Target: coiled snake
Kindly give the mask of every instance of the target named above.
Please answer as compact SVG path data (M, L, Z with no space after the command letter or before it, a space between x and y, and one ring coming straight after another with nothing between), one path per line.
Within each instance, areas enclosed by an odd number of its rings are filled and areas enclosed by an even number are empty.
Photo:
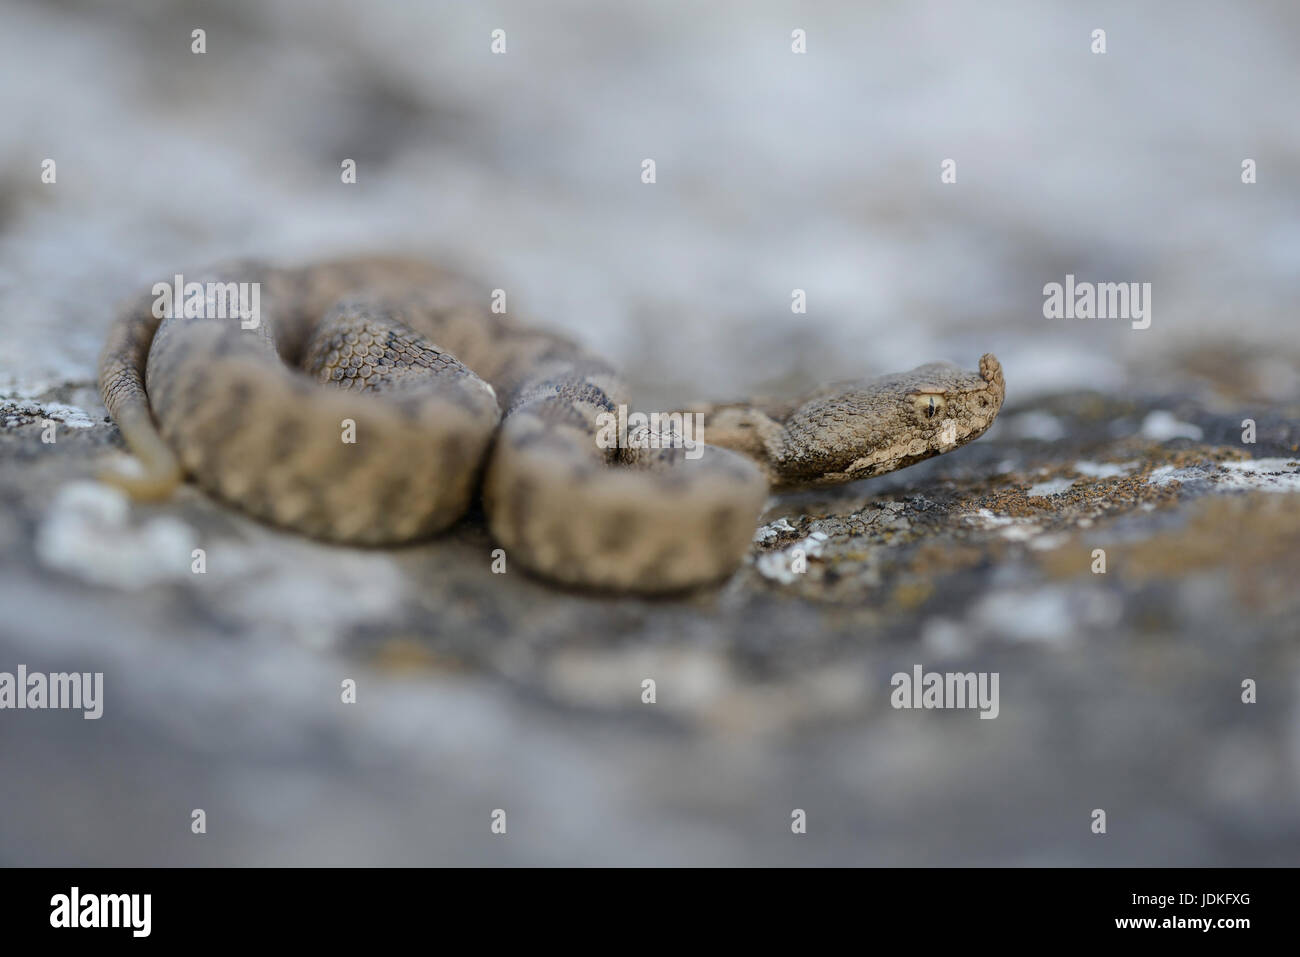
M329 541L379 546L420 540L456 522L480 489L490 532L510 558L543 577L574 585L654 594L716 581L733 572L748 551L769 489L836 483L879 475L961 446L985 432L1005 397L1002 366L988 353L973 373L945 363L923 365L909 372L831 386L791 401L751 401L701 406L704 446L692 454L681 448L602 447L599 424L626 402L623 385L610 364L568 340L493 312L481 289L432 265L402 258L366 258L284 269L252 261L214 269L200 277L206 283L260 283L260 315L256 325L233 318L159 316L153 293L122 312L112 327L99 367L103 402L143 467L143 475L113 479L139 498L164 498L187 473L206 491L267 522Z

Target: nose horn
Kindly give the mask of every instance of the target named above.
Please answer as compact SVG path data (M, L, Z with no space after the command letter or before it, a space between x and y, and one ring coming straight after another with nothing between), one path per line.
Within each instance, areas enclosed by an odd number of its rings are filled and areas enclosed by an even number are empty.
M992 353L986 353L981 358L979 364L979 368L981 376L986 382L1003 384L1003 374L1001 365L998 359Z

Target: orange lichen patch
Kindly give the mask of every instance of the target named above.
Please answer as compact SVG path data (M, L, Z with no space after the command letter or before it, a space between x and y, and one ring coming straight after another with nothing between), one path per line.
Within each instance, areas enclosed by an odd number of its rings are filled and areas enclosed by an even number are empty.
M824 602L863 601L896 614L914 615L944 593L946 584L977 568L1029 557L1056 578L1090 574L1092 550L1111 525L1134 531L1133 520L1144 530L1169 522L1168 514L1176 508L1198 508L1201 485L1188 487L1171 477L1175 470L1188 470L1188 474L1224 475L1221 464L1253 459L1239 447L1200 444L1175 449L1134 436L1040 467L1032 458L1017 470L956 479L938 477L915 491L895 492L888 499L846 499L833 506L829 499L816 501L829 512L801 515L786 502L783 513L790 530L761 545L760 550L782 549L814 528L828 535L824 549L800 576L785 586L786 593ZM1154 511L1166 516L1156 521L1140 517ZM1152 482L1152 473L1163 468L1158 482ZM1036 488L1049 494L1029 495Z
M1158 467L1169 466L1183 468L1211 462L1238 461L1253 458L1248 452L1241 447L1199 445L1183 449L1169 450L1157 444L1143 446L1142 452L1144 458L1140 474L1146 474Z
M1131 474L1112 478L1098 478L1085 475L1076 468L1076 462L1064 463L1054 468L1036 470L1030 474L1012 473L1002 476L1002 487L984 494L974 494L956 504L956 509L970 511L986 509L1004 517L1037 519L1050 527L1054 518L1057 525L1088 517L1124 512L1143 505L1170 506L1181 497L1181 484L1173 480L1155 486L1148 481L1151 472L1161 467L1186 468L1198 465L1251 459L1250 455L1239 448L1201 445L1172 451L1158 444L1143 442L1124 443L1123 455L1114 453L1099 460L1099 464L1128 464L1138 461ZM1059 493L1042 496L1029 495L1035 485L1054 479L1074 479L1074 484Z
M1177 482L1156 486L1146 481L1144 474L1110 479L1080 479L1068 489L1052 496L1029 496L1027 486L1017 486L958 503L958 509L970 511L987 509L998 515L1016 518L1033 518L1049 522L1054 518L1063 522L1110 513L1127 511L1146 503L1159 507L1173 504L1179 497L1180 487Z

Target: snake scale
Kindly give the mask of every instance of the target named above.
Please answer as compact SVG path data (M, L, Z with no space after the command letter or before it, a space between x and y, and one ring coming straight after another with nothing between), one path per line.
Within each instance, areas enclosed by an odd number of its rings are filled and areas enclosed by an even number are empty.
M457 521L480 491L490 533L510 558L540 576L568 585L646 593L667 592L721 580L746 556L769 490L844 482L886 473L963 445L986 432L1001 407L1005 389L1001 365L987 353L974 373L942 362L903 373L830 386L789 401L756 400L701 406L704 445L690 456L681 448L605 448L597 440L599 416L627 403L624 386L611 364L567 339L493 312L483 289L436 266L407 258L372 256L283 269L253 260L207 270L203 281L260 283L260 319L252 329L236 319L158 315L153 294L131 304L113 323L100 363L102 400L144 469L111 479L140 499L165 498L187 474L209 493L266 522L328 541L387 547L429 537Z

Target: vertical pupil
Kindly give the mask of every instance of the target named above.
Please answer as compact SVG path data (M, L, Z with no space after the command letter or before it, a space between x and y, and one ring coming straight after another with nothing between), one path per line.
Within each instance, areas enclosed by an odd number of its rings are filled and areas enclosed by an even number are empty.
M930 396L926 413L928 418L932 418L935 411L935 400L933 396Z

